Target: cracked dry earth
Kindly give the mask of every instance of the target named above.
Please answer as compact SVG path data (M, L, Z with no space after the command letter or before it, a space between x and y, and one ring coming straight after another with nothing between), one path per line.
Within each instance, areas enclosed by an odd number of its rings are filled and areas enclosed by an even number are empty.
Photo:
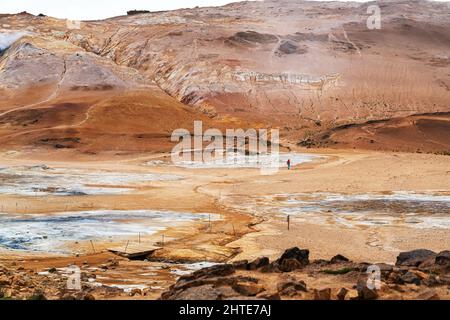
M387 300L437 300L450 298L450 251L435 253L429 250L416 250L401 253L398 257L395 265L381 263L375 264L353 262L341 255L337 255L329 260L319 260L309 261L309 251L293 248L285 251L280 258L272 262L266 257L261 257L253 261L244 260L236 261L231 264L220 264L204 268L187 275L183 275L158 298L165 300L245 300L251 299L264 300L296 299L307 300L372 300L376 299ZM157 299L155 293L160 275L155 266L152 273L155 287L142 288L130 285L126 291L123 286L99 285L102 272L121 272L131 267L132 263L120 259L110 258L107 263L93 269L87 261L83 263L81 276L82 290L67 290L68 271L64 272L63 268L54 268L45 273L37 274L15 264L8 267L0 266L1 299L19 299L40 300L45 299L84 300L107 299ZM375 266L380 274L375 283L368 280L368 273ZM144 267L135 262L134 267Z

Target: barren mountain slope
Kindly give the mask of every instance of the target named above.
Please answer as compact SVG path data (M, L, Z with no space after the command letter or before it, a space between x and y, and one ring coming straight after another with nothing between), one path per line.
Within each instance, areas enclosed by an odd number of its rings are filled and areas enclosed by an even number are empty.
M4 98L0 103L0 131L9 149L15 144L41 147L40 141L59 137L75 139L69 147L88 152L117 150L138 151L161 150L172 130L181 126L188 127L193 119L209 119L206 124L221 127L232 126L279 126L284 138L297 142L345 125L410 116L416 114L446 112L450 111L450 8L448 3L417 1L380 1L382 24L381 30L369 30L366 25L368 3L313 2L286 0L234 3L223 7L187 9L132 15L81 23L80 29L72 29L65 21L25 14L0 16L0 34L25 34L4 51L0 61L0 92ZM58 120L43 122L36 115L41 108L50 109ZM426 142L422 137L426 135L413 135L406 151L415 150ZM450 138L444 133L433 149L450 150ZM351 134L340 134L344 147L355 137ZM443 132L450 128L447 120L443 119ZM150 142L156 135L161 137L158 143ZM11 132L19 135L9 142ZM386 148L403 149L401 144ZM139 132L132 130L134 121ZM387 146L380 142L381 150Z

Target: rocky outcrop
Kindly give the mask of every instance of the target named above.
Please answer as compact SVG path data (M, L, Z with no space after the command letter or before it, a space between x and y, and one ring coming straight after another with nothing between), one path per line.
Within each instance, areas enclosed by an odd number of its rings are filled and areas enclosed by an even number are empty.
M171 287L169 291L162 294L161 298L167 300L193 300L212 299L217 300L241 296L254 296L266 290L262 286L258 284L258 279L244 276L234 276L235 270L233 266L229 264L217 265L212 267L199 270L188 276L183 276Z
M275 74L262 73L251 71L243 71L239 70L234 72L232 76L235 81L244 82L250 83L256 85L271 85L269 84L278 85L287 85L285 84L302 86L306 89L318 89L316 90L323 89L328 86L336 85L339 78L338 74L322 76L323 77L316 77L305 74L304 75L287 73Z
M309 263L309 250L301 250L296 247L286 250L280 258L273 263L274 268L276 268L283 272L290 272L308 265Z
M127 15L134 15L143 14L150 13L150 11L146 10L129 10L131 11L127 11Z
M283 281L277 284L277 288L279 296L291 296L291 297L296 295L300 292L307 292L307 286L305 282L301 280L299 280L295 278L291 278L286 281Z
M30 33L24 32L10 32L4 33L0 32L0 54L11 46L11 45L22 37L27 35Z
M339 255L334 256L330 261L332 264L335 263L345 262L349 262L349 259L344 256L343 256L339 254Z
M293 41L287 40L282 42L282 43L277 50L276 53L279 56L295 54L304 54L308 51L306 46L301 46Z
M268 266L270 262L269 258L265 257L260 257L262 258L258 258L252 262L247 265L247 270L255 270Z
M322 260L309 261L309 251L296 248L292 248L285 251L280 258L270 263L267 257L259 258L250 263L246 260L197 271L190 276L181 277L170 289L162 295L161 299L202 299L206 298L221 299L300 299L323 300L364 300L387 299L416 299L427 300L440 299L448 293L447 289L450 283L450 270L441 264L446 260L448 252L445 251L437 255L427 250L418 250L401 253L397 259L398 265L379 264L375 266L381 271L379 283L369 281L367 271L370 265L366 263L356 263L341 255L334 256L330 261ZM322 277L327 277L326 283L330 283L330 276L334 279L335 285L327 287L323 287ZM355 286L345 287L340 285L352 281ZM432 264L422 264L425 260L430 258L434 259Z
M447 251L443 251L439 253L438 253L435 259L436 264L444 266L450 266L450 251L446 250Z
M52 84L57 83L61 78L64 72L64 59L53 54L48 50L38 47L32 43L24 39L17 42L6 51L2 57L2 63L0 63L0 87L11 88L9 89L24 88L33 85Z
M37 272L12 263L7 266L0 264L0 300L4 299L11 300L85 300L108 299L114 297L126 297L132 294L118 288L107 286L95 283L96 275L88 270L91 266L87 265L81 266L81 290L69 290L67 287L67 274L64 268L56 268L52 267L45 272ZM112 261L104 265L111 269L118 265L116 260ZM98 266L102 273L106 272L106 269L102 269Z
M241 46L261 44L276 43L278 40L277 36L270 34L266 34L260 33L253 31L241 31L243 32L238 32L224 41L231 46Z
M359 280L356 286L356 287L358 294L358 298L361 300L374 300L378 298L379 296L376 289L372 288L369 288L367 284L367 279L362 279L360 280Z

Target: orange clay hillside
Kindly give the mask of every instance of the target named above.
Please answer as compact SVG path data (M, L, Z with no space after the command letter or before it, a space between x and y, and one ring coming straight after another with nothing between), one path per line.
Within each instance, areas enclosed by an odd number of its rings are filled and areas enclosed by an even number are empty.
M188 126L193 118L203 119L213 127L271 126L280 128L283 139L306 146L321 145L420 152L445 152L449 151L448 118L450 95L450 33L449 6L445 3L418 1L386 1L381 4L382 26L380 30L369 30L366 25L368 4L354 3L324 3L288 1L237 2L223 7L186 9L164 12L135 14L100 21L82 22L79 29L74 29L63 20L26 14L0 16L1 35L15 35L18 39L2 52L0 63L0 137L3 148L50 148L66 146L76 152L143 151L163 151L170 147L169 134L176 128ZM407 118L414 115L427 113L426 118Z

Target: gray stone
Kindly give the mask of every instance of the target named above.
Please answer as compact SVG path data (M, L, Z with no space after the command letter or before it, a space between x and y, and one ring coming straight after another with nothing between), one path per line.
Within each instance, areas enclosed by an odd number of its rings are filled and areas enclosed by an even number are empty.
M398 257L397 256L396 266L412 266L416 267L420 265L420 264L428 259L436 256L436 253L432 251L424 249L419 249L417 250L410 251L408 252L404 252L400 253Z

